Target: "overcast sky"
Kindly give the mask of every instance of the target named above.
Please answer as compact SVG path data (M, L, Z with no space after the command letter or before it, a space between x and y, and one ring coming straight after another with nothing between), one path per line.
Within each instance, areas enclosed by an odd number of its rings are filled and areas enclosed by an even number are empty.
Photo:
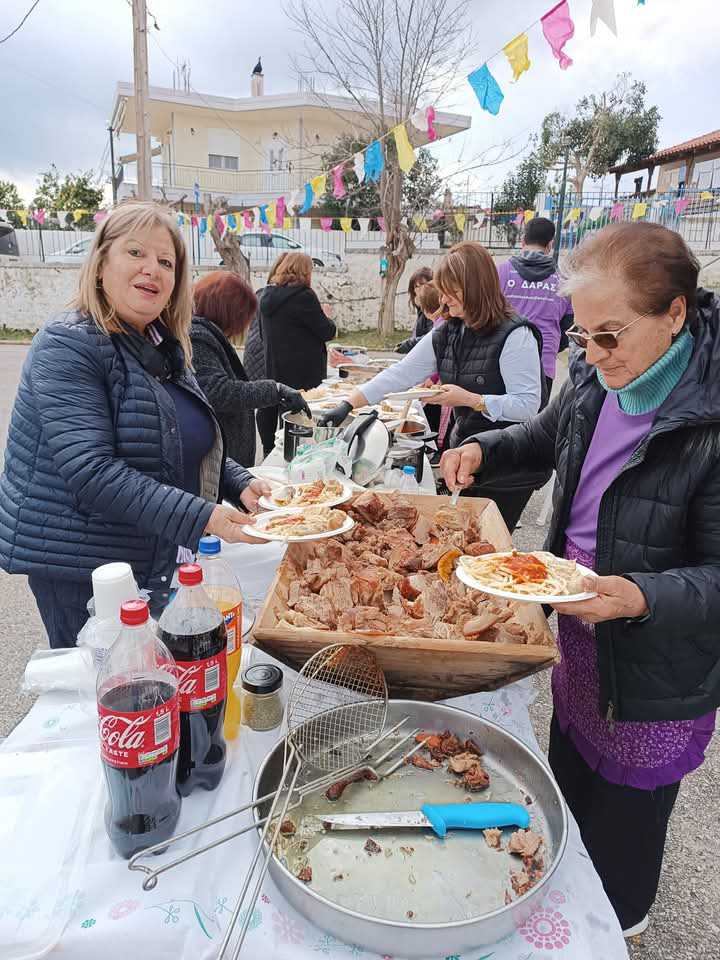
M520 150L549 110L570 108L581 95L609 88L618 72L627 70L647 84L649 103L657 104L661 112L660 145L670 145L720 127L720 55L716 46L720 30L719 0L647 0L643 7L634 0L615 0L619 38L599 24L595 38L589 37L590 0L569 0L577 32L565 48L576 63L562 72L536 26L530 32L531 70L512 85L510 68L502 55L489 63L506 95L498 118L483 112L463 79L443 107L472 115L472 129L432 148L447 171L459 160L466 166L491 145L511 140L510 151ZM108 175L107 129L116 81L132 81L132 42L131 11L128 0L42 0L19 32L0 47L0 178L16 181L26 201L31 200L37 175L53 161L62 173L91 169ZM148 0L161 31L151 33L170 57L190 59L193 87L201 93L234 96L249 95L249 74L259 54L263 58L266 94L296 90L289 55L299 41L276 0L262 4L251 0ZM465 73L482 63L552 5L552 0L467 0L477 39ZM483 190L498 186L516 160L470 172L470 189ZM152 39L149 44L150 84L172 86L172 68ZM17 26L32 0L4 0L0 7L0 38ZM315 0L332 11L338 0Z

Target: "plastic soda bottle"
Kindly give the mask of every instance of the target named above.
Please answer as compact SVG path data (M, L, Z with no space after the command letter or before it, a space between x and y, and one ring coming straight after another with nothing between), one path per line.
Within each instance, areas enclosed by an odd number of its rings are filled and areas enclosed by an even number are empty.
M243 598L241 586L230 564L221 557L221 541L217 536L209 535L200 539L197 560L203 571L203 582L206 592L217 606L224 619L227 635L227 678L228 693L225 712L224 735L226 740L232 740L237 737L241 722L241 702L233 686L240 667L242 650L242 630Z

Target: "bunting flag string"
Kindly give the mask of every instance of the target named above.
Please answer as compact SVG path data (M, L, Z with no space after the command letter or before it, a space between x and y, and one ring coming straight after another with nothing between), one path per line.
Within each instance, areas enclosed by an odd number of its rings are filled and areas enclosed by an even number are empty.
M339 219L341 230L346 233L351 231L352 227L352 217L342 217Z

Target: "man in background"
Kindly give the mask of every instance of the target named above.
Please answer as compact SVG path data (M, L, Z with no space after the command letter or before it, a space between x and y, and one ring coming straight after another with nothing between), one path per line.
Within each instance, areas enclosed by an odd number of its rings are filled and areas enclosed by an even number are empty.
M498 270L501 286L505 295L515 312L529 321L540 331L543 340L542 365L550 389L556 373L556 359L560 346L562 334L572 323L572 309L570 300L558 293L559 279L556 265L551 253L555 232L555 225L548 218L536 217L525 225L522 243L522 254L511 258L499 266Z

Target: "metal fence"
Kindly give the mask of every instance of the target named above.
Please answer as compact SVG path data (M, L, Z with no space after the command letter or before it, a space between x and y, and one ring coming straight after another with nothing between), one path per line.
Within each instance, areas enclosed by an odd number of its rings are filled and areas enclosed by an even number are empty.
M635 195L616 198L609 193L583 194L582 198L567 194L561 212L558 195L539 195L532 211L534 215L543 216L561 224L561 251L573 248L586 233L600 229L611 222L637 220L658 223L678 232L695 252L720 253L720 190L674 192L661 195ZM469 196L461 207L454 207L454 213L463 212L466 218L464 238L476 240L491 248L512 249L520 243L527 212L516 207L510 209L491 193Z

